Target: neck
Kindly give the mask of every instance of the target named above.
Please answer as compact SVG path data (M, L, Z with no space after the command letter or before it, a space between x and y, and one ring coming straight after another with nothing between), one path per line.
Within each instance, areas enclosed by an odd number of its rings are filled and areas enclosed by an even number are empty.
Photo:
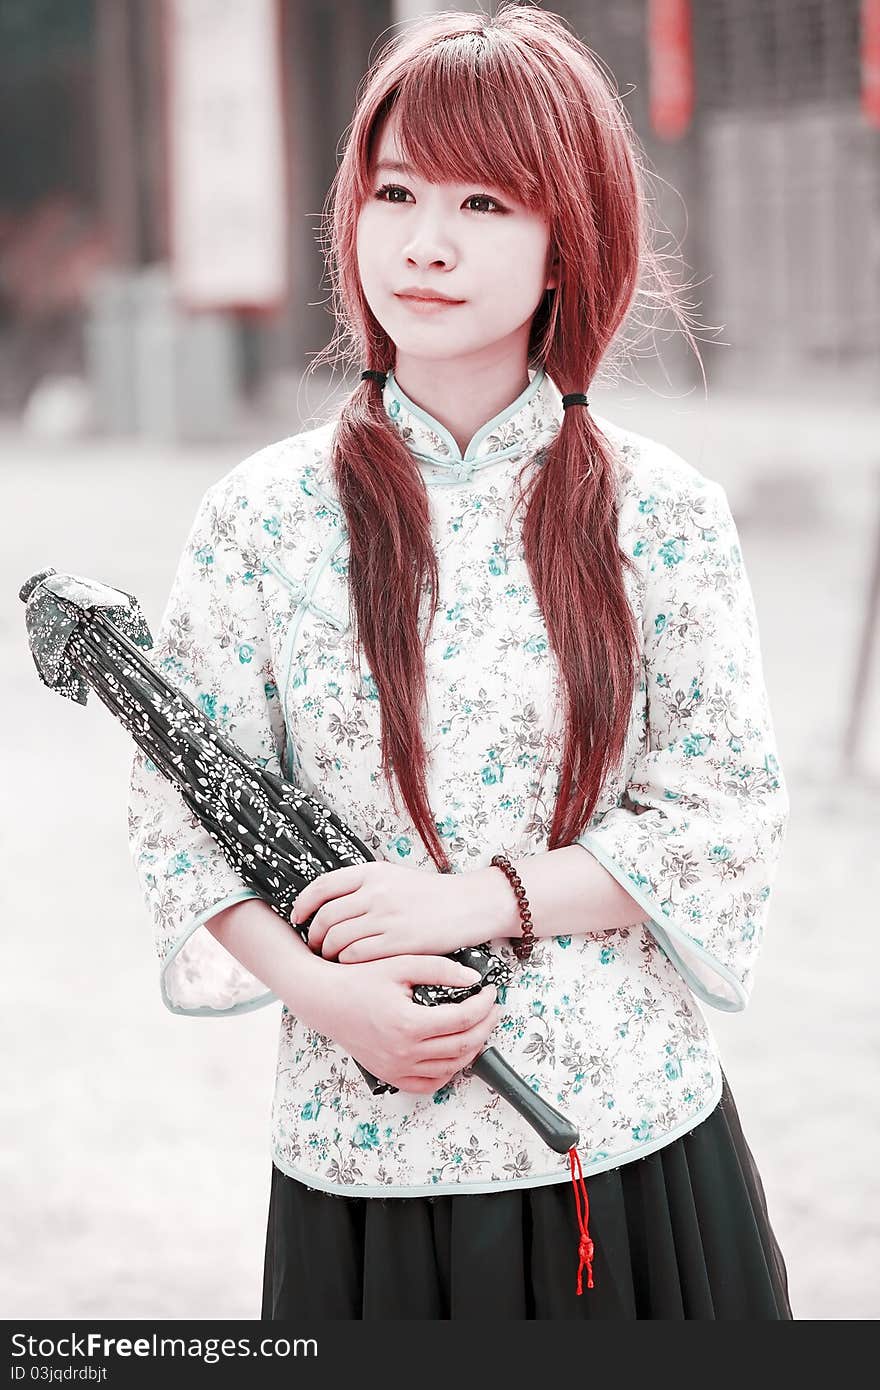
M398 353L394 368L394 376L405 395L452 434L462 455L473 437L485 422L492 419L521 394L530 383L526 361L518 357L513 361L510 357L478 365L461 358L445 361L407 357Z

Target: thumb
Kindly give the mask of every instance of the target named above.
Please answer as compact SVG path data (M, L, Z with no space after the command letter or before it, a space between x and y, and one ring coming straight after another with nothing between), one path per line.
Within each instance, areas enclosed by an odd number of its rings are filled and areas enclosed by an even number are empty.
M418 955L398 957L404 972L403 979L411 985L422 984L436 984L455 988L470 987L480 982L482 978L479 971L443 956L430 956Z

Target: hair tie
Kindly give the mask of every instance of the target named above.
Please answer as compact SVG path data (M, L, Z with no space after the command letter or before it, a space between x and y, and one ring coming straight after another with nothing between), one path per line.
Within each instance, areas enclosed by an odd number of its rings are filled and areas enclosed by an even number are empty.
M570 405L580 405L589 406L589 401L587 395L580 392L574 392L562 395L562 403L563 409L567 409Z
M375 380L380 386L384 388L386 381L386 373L381 371L368 369L361 372L361 380L368 379Z

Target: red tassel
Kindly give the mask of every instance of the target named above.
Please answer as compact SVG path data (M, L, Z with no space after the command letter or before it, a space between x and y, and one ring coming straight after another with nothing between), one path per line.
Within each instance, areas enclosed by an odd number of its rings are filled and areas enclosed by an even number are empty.
M594 1288L592 1265L594 1245L588 1231L589 1205L579 1154L575 1145L569 1150L569 1158L580 1236L578 1249L579 1259L576 1293L580 1296L583 1292L582 1271L586 1267L588 1288ZM577 1180L575 1176L575 1164L577 1164Z

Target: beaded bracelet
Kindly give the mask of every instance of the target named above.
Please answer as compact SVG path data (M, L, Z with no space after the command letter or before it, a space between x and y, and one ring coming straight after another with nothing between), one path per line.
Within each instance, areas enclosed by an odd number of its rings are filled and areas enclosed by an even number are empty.
M491 861L491 865L499 868L504 872L514 891L518 901L522 930L522 938L513 940L513 950L519 961L525 961L531 955L535 939L530 908L524 888L518 873L509 860L504 855L496 854Z

